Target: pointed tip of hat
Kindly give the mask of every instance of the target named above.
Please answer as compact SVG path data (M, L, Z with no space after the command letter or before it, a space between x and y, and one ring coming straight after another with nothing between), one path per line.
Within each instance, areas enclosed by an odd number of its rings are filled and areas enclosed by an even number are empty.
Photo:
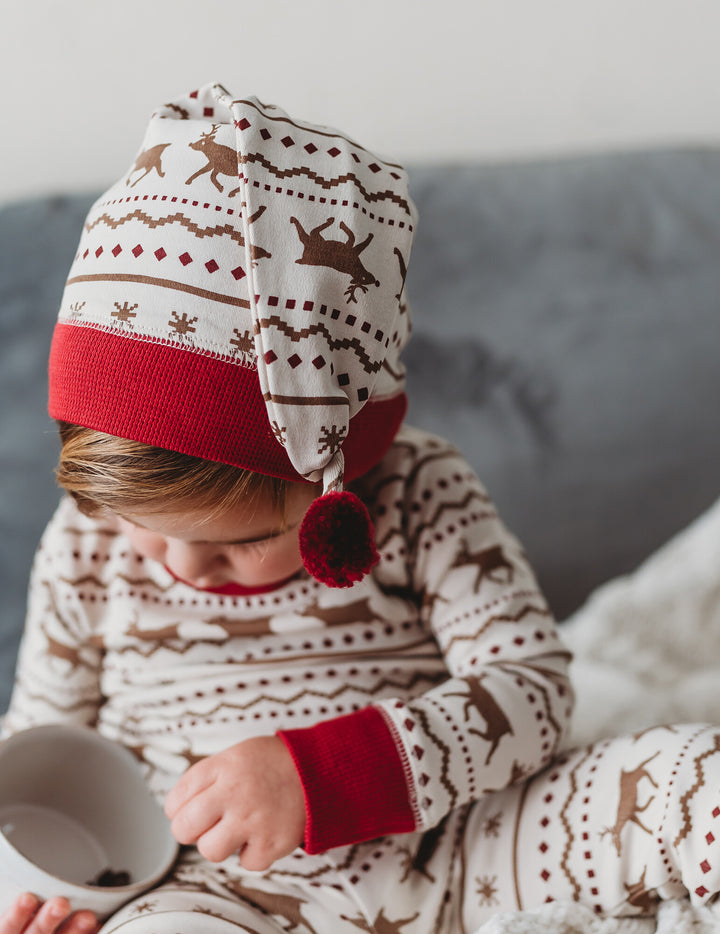
M330 587L348 587L361 580L380 559L374 541L373 527L367 508L357 496L349 491L327 493L315 499L306 513L301 526L299 536L301 556L305 567L313 577Z

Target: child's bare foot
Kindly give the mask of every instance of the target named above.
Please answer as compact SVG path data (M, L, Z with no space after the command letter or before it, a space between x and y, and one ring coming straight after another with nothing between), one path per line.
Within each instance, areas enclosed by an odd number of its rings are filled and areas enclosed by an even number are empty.
M0 918L0 934L91 934L97 930L98 925L94 915L88 911L73 912L67 900L61 897L52 898L43 904L35 895L25 893L17 898L15 902Z

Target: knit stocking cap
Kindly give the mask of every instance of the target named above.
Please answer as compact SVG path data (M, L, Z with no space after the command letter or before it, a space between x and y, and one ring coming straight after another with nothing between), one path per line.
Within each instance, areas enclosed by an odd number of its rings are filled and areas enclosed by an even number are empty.
M301 550L308 571L332 586L346 586L361 578L377 558L364 505L342 485L369 470L387 450L405 414L404 369L398 357L410 330L404 283L415 219L404 169L375 156L336 130L303 122L255 98L235 99L219 84L211 84L157 110L133 166L91 208L65 289L50 356L50 414L54 417L129 439L291 480L323 481L323 495L310 507L301 530Z

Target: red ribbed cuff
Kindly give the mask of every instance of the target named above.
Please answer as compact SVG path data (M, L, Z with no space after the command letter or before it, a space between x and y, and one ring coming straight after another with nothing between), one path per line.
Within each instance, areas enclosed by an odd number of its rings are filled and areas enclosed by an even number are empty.
M310 728L282 731L278 733L291 753L304 789L307 819L304 848L311 854L321 853L333 847L352 844L392 833L407 833L416 829L402 762L392 736L381 713L372 706L355 713L319 723Z

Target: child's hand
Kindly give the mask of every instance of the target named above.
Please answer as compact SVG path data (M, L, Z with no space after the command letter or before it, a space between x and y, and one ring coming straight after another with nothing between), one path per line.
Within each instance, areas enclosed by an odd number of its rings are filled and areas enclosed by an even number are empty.
M52 898L43 904L38 898L27 893L19 896L14 903L4 914L0 915L0 934L57 934L89 934L97 929L98 925L95 916L89 911L73 912L66 898Z
M177 840L184 844L196 843L201 854L210 861L219 862L239 850L239 863L248 870L267 870L275 860L290 853L304 841L305 807L303 789L291 756L281 739L275 736L253 737L197 763L186 772L166 798L165 813L172 822L171 829Z

